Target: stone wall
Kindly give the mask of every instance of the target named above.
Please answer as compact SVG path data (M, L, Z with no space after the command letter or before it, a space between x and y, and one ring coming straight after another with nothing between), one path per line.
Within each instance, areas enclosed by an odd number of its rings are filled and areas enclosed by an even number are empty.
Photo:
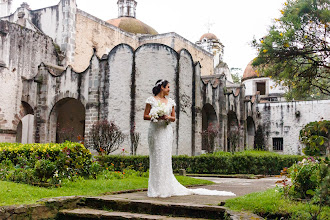
M189 52L192 56L193 60L200 62L201 68L202 66L201 72L202 76L211 75L215 74L214 73L213 64L213 54L210 53L201 48L177 34L173 32L169 33L168 33L151 36L144 36L139 38L139 42L141 46L141 44L150 43L158 43L166 45L172 48L178 52L184 49L188 50Z
M76 25L75 54L75 61L72 65L75 71L80 72L84 71L89 65L89 60L93 53L94 48L98 57L102 57L103 55L107 54L115 47L119 44L127 44L135 49L139 46L137 37L133 35L123 31L116 27L83 11L79 10L78 9L76 17Z
M21 118L25 116L21 111L23 88L22 79L28 80L34 78L38 72L38 67L41 62L53 63L57 63L57 58L52 39L44 35L22 27L18 25L5 21L0 21L0 38L1 36L0 46L3 50L0 50L0 101L0 141L5 141L14 142L16 139L16 128ZM35 106L35 101L27 102L32 108Z
M200 134L196 119L197 109L202 109L201 102L196 102L196 97L202 97L196 89L200 84L200 70L195 68L200 66L195 64L188 50L182 50L179 54L169 46L158 44L150 44L142 45L136 50L126 44L120 44L111 50L108 56L101 59L94 53L86 70L81 73L77 73L70 67L64 69L58 66L43 63L39 66L38 73L32 80L23 80L23 101L29 103L34 107L35 119L35 132L34 136L36 142L55 142L58 138L58 124L68 124L64 120L75 122L74 128L78 128L77 119L68 114L77 110L71 109L67 111L68 115L60 120L57 118L66 110L62 107L71 100L78 100L85 111L85 142L88 147L90 143L90 133L92 126L97 120L104 119L115 122L128 137L121 147L130 153L130 131L135 125L135 131L141 133L141 141L137 151L138 154L148 154L147 138L149 122L142 119L145 106L145 100L152 95L151 91L157 79L167 79L171 85L170 97L176 101L176 122L172 124L174 134L173 147L173 154L184 154L191 155L200 152L200 147L194 138Z
M76 35L75 25L76 23L76 10L77 12L76 0L60 0L59 4L54 6L44 8L37 10L31 10L27 8L23 7L18 8L13 14L3 19L7 20L13 23L17 23L25 27L40 33L41 32L46 35L52 38L58 46L57 51L61 50L65 56L65 59L62 64L67 65L72 64L74 61L75 41Z
M299 132L304 126L310 122L322 120L330 120L330 100L323 100L319 101L310 101L290 102L268 103L262 104L258 104L258 109L260 113L260 117L258 118L258 122L262 127L264 132L265 138L265 143L268 150L273 151L273 138L283 138L283 151L279 151L280 153L287 154L301 154L303 146L299 141Z

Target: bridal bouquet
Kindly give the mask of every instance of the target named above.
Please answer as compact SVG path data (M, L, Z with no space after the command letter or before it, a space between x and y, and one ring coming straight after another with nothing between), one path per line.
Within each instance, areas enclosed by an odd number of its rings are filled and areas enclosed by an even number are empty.
M166 104L164 103L158 102L158 105L154 107L151 109L149 114L151 117L151 121L154 122L158 122L158 118L163 116L166 115Z

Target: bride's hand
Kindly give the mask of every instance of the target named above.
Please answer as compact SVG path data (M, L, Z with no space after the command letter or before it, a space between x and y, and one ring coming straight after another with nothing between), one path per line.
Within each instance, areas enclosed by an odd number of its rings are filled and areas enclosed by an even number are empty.
M166 117L167 119L167 115L164 115L158 118L160 120L167 120Z

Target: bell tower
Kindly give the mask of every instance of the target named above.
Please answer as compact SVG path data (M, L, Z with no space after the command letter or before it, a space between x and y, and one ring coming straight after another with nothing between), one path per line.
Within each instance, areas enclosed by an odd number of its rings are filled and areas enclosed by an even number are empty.
M11 7L12 1L13 0L0 0L0 18L3 17L9 16L10 14Z
M117 4L118 6L118 17L131 17L136 18L136 10L137 2L134 0L118 0Z

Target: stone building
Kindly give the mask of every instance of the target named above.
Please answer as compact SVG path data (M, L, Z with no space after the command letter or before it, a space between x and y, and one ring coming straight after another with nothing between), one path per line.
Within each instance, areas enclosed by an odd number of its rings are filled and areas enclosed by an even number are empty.
M245 87L245 93L246 99L251 100L255 99L256 95L258 98L258 103L256 103L256 111L253 117L247 116L247 124L249 124L252 119L255 123L254 128L260 127L264 135L265 144L266 149L268 150L286 154L301 154L303 146L299 141L299 131L307 124L314 121L326 120L330 120L330 100L298 101L286 102L283 96L286 90L285 86L277 85L270 77L265 77L255 69L252 66L252 60L247 66L243 74L242 83ZM248 144L251 145L255 130L247 129Z
M244 136L245 114L243 106L244 88L240 85L234 85L226 79L230 76L228 67L224 64L217 70L213 67L218 65L221 59L213 57L220 57L223 48L219 42L218 52L206 50L187 40L175 33L158 34L154 29L136 18L136 1L123 0L118 1L118 18L103 21L77 8L75 0L61 0L58 5L32 11L27 4L23 4L13 14L3 17L0 24L1 42L2 51L0 55L1 64L0 109L0 141L17 142L59 142L66 138L77 140L78 135L85 138L85 144L89 145L91 127L98 120L105 119L115 122L128 137L122 148L130 150L130 132L133 128L142 135L138 150L139 154L148 154L147 137L148 122L143 120L143 112L146 98L151 95L151 89L156 81L161 78L167 78L172 85L172 96L177 104L176 112L177 120L173 124L175 137L173 145L173 154L197 155L203 152L201 131L207 129L210 122L220 130L215 139L216 149L229 149L227 126L232 126ZM244 149L244 137L237 141L237 148Z
M158 33L155 29L137 19L137 2L133 0L118 0L118 17L104 21L78 9L75 0L62 0L56 5L32 11L25 2L12 14L7 14L11 1L1 0L0 38L0 101L0 141L29 143L34 142L60 142L66 139L76 140L84 138L86 146L90 146L90 131L94 123L104 119L115 122L127 136L122 148L130 152L130 132L134 129L142 135L137 154L148 154L147 137L148 123L142 119L146 99L152 95L151 89L158 79L168 79L171 84L171 96L176 102L176 121L172 124L174 132L173 154L199 155L207 150L211 141L203 139L202 132L210 128L215 133L214 144L216 150L230 151L253 147L256 126L260 125L273 131L272 122L267 126L262 106L270 103L259 103L259 99L271 100L260 94L260 86L250 88L247 80L242 84L233 84L228 66L222 61L223 46L217 37L209 33L203 35L196 44L175 33ZM265 95L272 94L271 90L265 90ZM297 153L296 149L282 152Z

